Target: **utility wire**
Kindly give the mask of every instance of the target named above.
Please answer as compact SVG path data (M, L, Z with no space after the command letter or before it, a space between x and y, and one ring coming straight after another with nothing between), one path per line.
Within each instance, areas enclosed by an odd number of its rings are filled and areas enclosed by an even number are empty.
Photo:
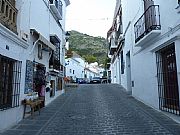
M66 20L82 20L95 21L101 21L112 20L114 18L110 18L106 17L108 18L84 18L78 19L76 18L72 19L68 18L70 19L67 18Z

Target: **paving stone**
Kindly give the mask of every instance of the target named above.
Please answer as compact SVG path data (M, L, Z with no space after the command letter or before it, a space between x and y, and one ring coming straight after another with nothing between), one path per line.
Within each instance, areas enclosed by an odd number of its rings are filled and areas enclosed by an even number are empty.
M13 128L8 130L1 135L62 135L180 135L180 125L169 118L162 113L154 110L150 107L145 105L139 101L138 101L124 91L124 88L119 85L111 84L97 84L93 85L89 84L90 85L81 85L77 88L72 89L68 87L65 94L61 95L46 107L41 110L41 115L36 115L34 119L32 119L29 117L23 120L17 125Z

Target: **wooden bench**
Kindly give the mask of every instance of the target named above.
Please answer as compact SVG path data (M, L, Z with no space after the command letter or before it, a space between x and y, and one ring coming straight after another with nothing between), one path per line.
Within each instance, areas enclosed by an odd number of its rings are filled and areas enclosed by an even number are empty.
M39 110L39 116L40 114L40 107L42 100L38 99L36 100L32 100L34 101L28 100L23 100L24 109L23 118L24 118L26 113L30 113L28 112L26 112L27 105L28 106L30 106L31 110L31 112L30 110L32 118L34 118L34 113L36 108L38 112Z

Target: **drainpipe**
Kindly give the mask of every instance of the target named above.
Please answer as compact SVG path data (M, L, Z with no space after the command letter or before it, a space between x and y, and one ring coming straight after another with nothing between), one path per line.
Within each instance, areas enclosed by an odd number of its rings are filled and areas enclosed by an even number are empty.
M119 72L119 83L121 86L121 75L120 62L120 57L118 55L118 60Z
M40 42L40 35L36 41L35 41L33 46L29 54L33 54L31 53L33 52L36 45L39 40Z

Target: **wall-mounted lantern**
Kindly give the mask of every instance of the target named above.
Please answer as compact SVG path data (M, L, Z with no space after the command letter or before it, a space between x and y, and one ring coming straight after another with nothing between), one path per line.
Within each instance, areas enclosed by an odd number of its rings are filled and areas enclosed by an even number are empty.
M66 42L67 42L70 36L70 33L67 31L65 35L65 38Z

